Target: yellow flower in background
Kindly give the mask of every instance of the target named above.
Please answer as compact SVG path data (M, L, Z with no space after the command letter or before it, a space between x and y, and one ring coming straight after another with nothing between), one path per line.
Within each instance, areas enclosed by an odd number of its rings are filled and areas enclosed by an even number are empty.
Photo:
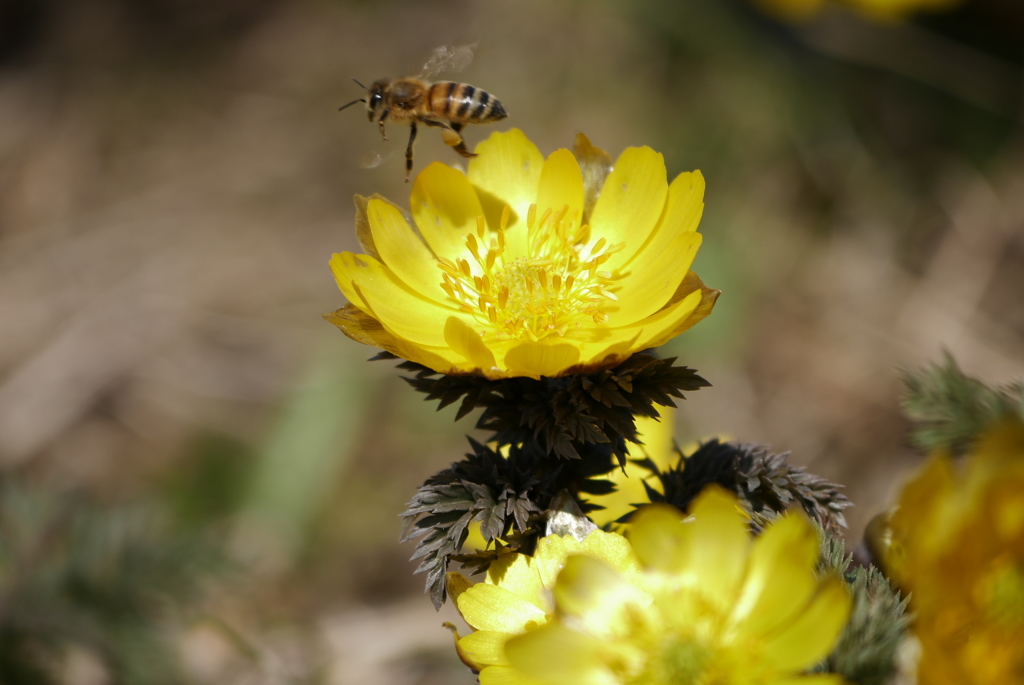
M941 11L959 5L964 0L840 0L841 4L849 6L869 17L877 20L888 21L899 19L920 11ZM804 20L813 17L827 4L826 0L756 0L756 2L769 12L790 20Z
M891 521L892 539L887 560L892 577L911 593L911 608L915 615L914 631L922 646L918 673L920 685L1010 685L1024 683L1024 426L1016 420L995 427L983 436L964 464L956 464L949 455L935 454L916 478L906 486Z
M553 538L542 538L536 558L517 556L509 567L459 593L456 602L464 617L477 631L458 641L464 660L480 669L481 685L625 684L646 685L698 684L735 685L842 683L837 675L799 675L827 656L850 615L850 596L839 577L818 578L815 571L819 550L816 532L804 516L783 515L753 542L735 496L714 486L699 495L688 518L670 506L654 505L642 509L633 522L628 539L616 533L592 532L580 546L592 549L553 555L542 546ZM450 587L470 585L456 574ZM555 538L560 545L570 538Z
M457 649L464 662L480 674L481 685L500 683L527 685L533 682L510 666L504 652L504 644L513 637L535 629L548 621L554 609L551 594L556 578L570 555L583 555L612 565L631 577L639 574L639 564L626 539L618 534L593 531L582 542L568 536L547 536L539 541L534 555L510 554L498 558L489 568L485 581L475 584L460 573L448 573L449 593L462 617L476 631L457 640Z
M521 131L493 134L479 145L466 173L435 162L416 177L410 201L414 232L399 209L378 197L366 203L366 225L358 232L366 254L336 253L330 267L349 305L326 317L350 337L444 373L478 373L490 378L556 376L614 366L639 350L661 345L710 314L719 291L707 289L689 268L702 240L697 228L703 208L704 181L699 172L681 174L669 185L662 156L649 148L628 148L609 172L563 148L545 158ZM585 149L608 158L583 139Z
M636 463L637 459L650 459L663 471L677 464L679 455L675 449L674 437L675 409L671 407L659 407L660 420L638 415L635 420L639 438L643 444L629 443L627 461L624 468L617 467L603 477L616 485L616 491L605 495L587 495L587 501L605 508L591 512L588 516L598 527L612 524L624 515L634 510L634 504L645 503L649 501L643 482L660 490L660 484L649 470Z

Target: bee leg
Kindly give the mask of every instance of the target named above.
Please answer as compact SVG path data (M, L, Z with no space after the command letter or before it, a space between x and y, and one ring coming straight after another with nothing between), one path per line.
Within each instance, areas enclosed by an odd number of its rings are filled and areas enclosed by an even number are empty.
M382 114L378 122L380 131L385 142L389 141L388 140L385 130L385 121L389 114L390 109L385 109Z
M458 137L458 142L452 146L457 153L466 158L471 158L479 155L468 151L465 146L465 142L460 133L461 129L463 128L463 124L459 123L454 123L450 126Z
M444 143L452 147L463 157L475 157L477 155L468 151L465 147L464 141L459 132L462 128L462 124L449 124L437 121L424 120L424 123L430 126L438 127L442 129L441 134Z
M413 165L413 144L417 134L417 127L415 121L411 123L410 132L410 136L406 151L406 171L405 182L408 183Z

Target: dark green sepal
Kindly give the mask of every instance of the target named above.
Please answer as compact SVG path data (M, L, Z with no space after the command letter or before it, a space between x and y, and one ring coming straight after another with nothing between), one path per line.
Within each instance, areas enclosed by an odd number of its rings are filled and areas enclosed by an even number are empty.
M1015 383L993 389L963 372L950 354L946 353L943 364L934 364L916 371L904 371L903 376L906 392L903 402L904 413L916 424L911 431L911 441L925 452L943 448L959 455L968 451L978 435L993 423L1007 416L1015 416L1024 421L1024 383Z
M562 459L580 459L582 445L609 445L620 466L625 464L627 441L636 441L635 417L639 415L658 418L657 406L676 406L674 399L685 399L684 391L694 391L711 385L693 369L674 365L675 358L661 359L648 352L636 353L614 368L553 378L534 379L522 377L492 380L476 375L445 375L413 362L404 362L398 367L416 374L405 379L428 400L437 400L439 409L461 400L457 420L477 408L484 409L475 427L494 432L493 440L500 446L536 442L546 454Z
M831 653L816 670L839 674L851 685L884 685L891 681L896 671L896 653L912 617L907 612L909 597L901 597L900 592L893 587L879 569L871 565L851 567L852 555L846 554L844 542L840 539L820 529L822 557L819 566L819 573L835 573L843 578L853 598L851 616L839 640Z
M662 486L662 493L644 483L650 502L665 502L686 511L695 497L708 485L714 483L735 493L752 513L770 515L784 512L794 504L799 505L811 519L830 532L837 532L847 525L842 511L853 504L839 490L843 487L788 463L789 453L773 454L767 447L751 444L723 443L714 438L704 443L688 458L680 454L677 465L663 472L650 460L643 460L639 463L655 474ZM619 520L627 521L631 513Z

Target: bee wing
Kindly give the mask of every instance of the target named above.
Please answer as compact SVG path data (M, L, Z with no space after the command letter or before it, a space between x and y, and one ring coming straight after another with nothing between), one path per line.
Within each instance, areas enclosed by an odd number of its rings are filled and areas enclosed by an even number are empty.
M419 74L419 78L426 79L442 71L457 72L464 70L472 62L477 43L458 46L445 45L435 48Z
M389 160L394 156L394 151L389 152L388 154L384 155L376 151L371 151L364 154L360 159L360 167L364 169L372 169L377 167Z

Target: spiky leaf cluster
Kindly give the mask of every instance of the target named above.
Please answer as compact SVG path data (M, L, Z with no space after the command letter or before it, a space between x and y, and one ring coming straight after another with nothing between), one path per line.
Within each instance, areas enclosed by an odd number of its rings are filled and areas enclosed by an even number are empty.
M1024 384L1018 383L992 389L975 378L968 376L960 369L951 355L946 354L944 364L934 364L918 371L906 371L903 376L906 392L903 403L905 413L916 424L911 433L912 443L925 450L947 449L959 454L967 451L974 440L987 426L1003 417L1014 416L1024 419Z
M655 473L662 486L662 493L644 484L651 502L666 502L684 511L705 486L715 483L737 494L753 513L781 513L795 504L803 508L807 515L828 531L836 533L847 525L843 511L853 504L839 490L843 487L788 463L789 453L772 454L767 447L751 444L737 444L714 439L704 443L689 457L681 456L676 466L663 472L652 462L645 460L644 465Z
M402 515L407 521L403 541L416 540L417 548L412 558L422 560L416 572L427 574L426 589L435 605L440 606L445 600L445 575L449 560L454 558L475 571L483 571L497 555L514 551L530 552L542 528L540 515L549 508L554 497L563 489L574 493L605 494L614 488L610 482L598 477L614 468L611 450L605 445L581 446L582 459L566 462L553 460L534 442L506 447L507 456L489 446L470 439L473 450L461 461L429 478L418 490ZM460 554L472 522L480 522L482 535L493 548L475 553ZM593 509L582 503L584 511Z
M520 532L528 531L531 516L540 511L529 498L530 490L538 483L532 474L512 468L510 463L497 452L470 439L474 451L463 460L429 478L413 497L402 517L406 518L406 530L402 541L417 540L417 548L411 559L423 559L415 572L427 574L426 589L437 608L445 601L445 576L448 558L460 550L468 534L468 526L475 521L480 522L482 534L489 540L499 538L514 528Z
M461 418L475 409L483 408L476 428L495 432L493 440L500 445L515 445L535 441L543 451L560 459L579 459L581 447L587 445L608 445L621 465L626 460L626 441L636 441L635 416L659 417L656 405L675 407L674 399L685 399L684 393L711 385L691 368L674 366L675 358L660 359L649 353L638 353L611 369L556 378L512 378L491 380L478 376L444 375L410 361L398 366L416 374L406 380L418 391L426 394L428 400L439 400L439 409L462 400L456 418Z
M842 675L846 681L855 685L883 685L891 681L896 669L896 651L911 619L907 612L909 598L901 598L899 591L893 588L881 572L873 566L850 568L852 556L846 554L843 541L822 531L822 557L819 569L824 572L833 572L841 576L847 584L853 598L853 606L850 619L838 643L822 665L821 670Z

